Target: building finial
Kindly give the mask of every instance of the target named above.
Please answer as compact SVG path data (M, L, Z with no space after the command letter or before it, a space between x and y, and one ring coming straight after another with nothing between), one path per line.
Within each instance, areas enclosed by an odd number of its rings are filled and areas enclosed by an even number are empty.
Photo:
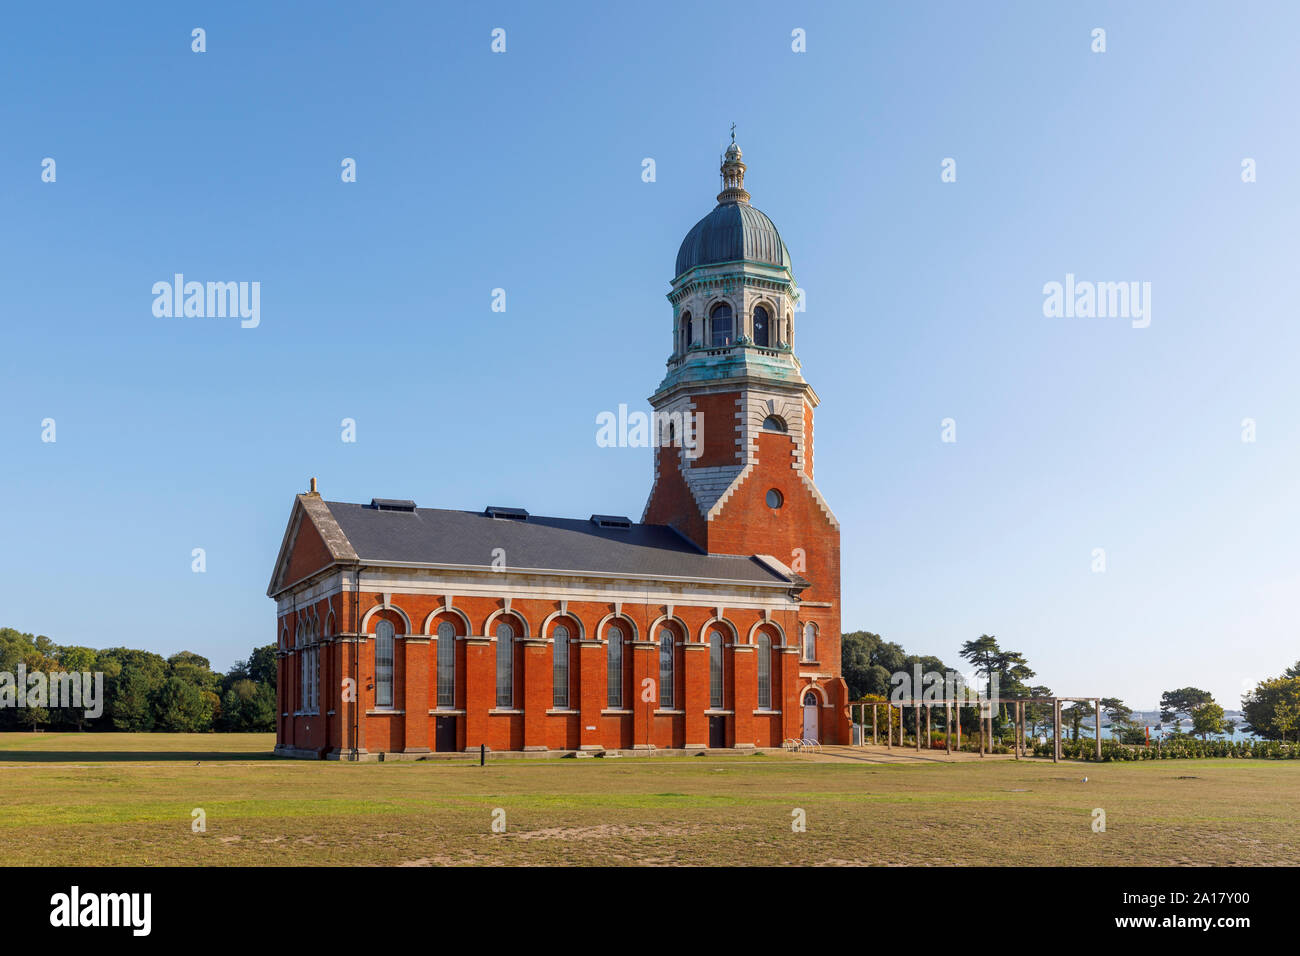
M744 175L746 167L742 160L743 153L735 141L735 122L731 126L731 142L724 154L720 170L722 183L722 190L717 197L719 204L734 203L748 203L751 195L744 189Z

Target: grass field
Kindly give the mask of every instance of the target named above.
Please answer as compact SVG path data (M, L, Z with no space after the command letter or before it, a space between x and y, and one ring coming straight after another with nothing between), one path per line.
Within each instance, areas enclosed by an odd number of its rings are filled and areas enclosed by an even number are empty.
M0 733L0 830L10 865L645 864L802 865L847 864L1295 864L1300 858L1300 761L1190 760L1102 764L999 761L907 766L822 763L787 755L579 760L502 760L486 765L433 762L361 764L271 758L272 735L60 734ZM192 809L206 813L206 833L191 832ZM807 832L792 832L792 810L806 811ZM1106 812L1106 833L1092 832L1092 810ZM491 832L495 808L505 810L506 832Z

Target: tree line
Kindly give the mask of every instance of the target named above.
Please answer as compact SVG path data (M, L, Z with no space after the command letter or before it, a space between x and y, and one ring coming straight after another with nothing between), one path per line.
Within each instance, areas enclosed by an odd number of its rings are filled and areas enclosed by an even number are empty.
M889 700L895 673L912 673L918 664L923 674L959 672L934 656L909 654L898 644L869 631L842 634L842 675L848 685L850 702ZM1300 741L1300 661L1277 678L1264 681L1242 699L1243 729L1265 740ZM988 697L995 677L1000 698L1054 697L1051 687L1031 682L1036 675L1021 652L1002 649L996 637L986 634L962 644L958 655L983 683ZM1168 736L1181 736L1183 720L1191 720L1193 734L1205 739L1212 735L1235 733L1237 722L1225 719L1224 709L1209 692L1192 686L1162 692L1158 728ZM1129 744L1146 743L1146 727L1134 720L1134 710L1115 697L1100 699L1105 727L1107 721L1114 739ZM1091 703L1063 704L1062 719L1072 741L1096 719ZM1053 715L1050 703L1024 705L1029 736L1049 735L1052 731ZM959 710L963 733L977 731L979 716L975 707ZM993 714L995 737L1011 723L1005 705ZM915 733L913 709L905 707L902 718L906 732Z
M52 695L22 701L26 706L0 706L0 729L22 729L196 732L219 731L244 732L275 730L276 710L276 661L274 644L255 648L246 660L238 661L225 673L214 671L206 657L184 650L165 658L153 652L123 647L99 649L73 645L59 645L47 636L31 634L0 627L0 673L17 675L22 664L27 674L103 673L102 713L97 718L87 718L84 707L53 707Z

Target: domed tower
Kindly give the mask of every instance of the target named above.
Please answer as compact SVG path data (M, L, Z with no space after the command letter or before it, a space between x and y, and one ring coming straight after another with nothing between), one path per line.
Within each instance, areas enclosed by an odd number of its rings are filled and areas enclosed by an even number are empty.
M707 553L772 556L812 582L801 598L826 608L824 625L839 643L839 525L813 482L813 416L819 397L804 379L794 350L797 291L788 250L772 220L752 205L744 183L746 168L734 136L721 162L722 188L715 207L688 232L680 247L668 300L673 307L672 350L663 381L649 400L659 420L654 479L643 521L671 525Z

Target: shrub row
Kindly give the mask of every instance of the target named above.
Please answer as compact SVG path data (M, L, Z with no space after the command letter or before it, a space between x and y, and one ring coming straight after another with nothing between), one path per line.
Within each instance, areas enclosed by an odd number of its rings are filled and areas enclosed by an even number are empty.
M1201 740L1190 737L1179 737L1146 746L1132 746L1109 740L1102 740L1102 761L1122 761L1201 758L1300 759L1300 743L1257 740L1238 741L1224 740ZM1062 756L1072 759L1096 760L1095 739L1079 739L1062 741ZM1035 756L1050 758L1053 754L1053 744L1050 739L1045 743L1035 743L1033 750Z

